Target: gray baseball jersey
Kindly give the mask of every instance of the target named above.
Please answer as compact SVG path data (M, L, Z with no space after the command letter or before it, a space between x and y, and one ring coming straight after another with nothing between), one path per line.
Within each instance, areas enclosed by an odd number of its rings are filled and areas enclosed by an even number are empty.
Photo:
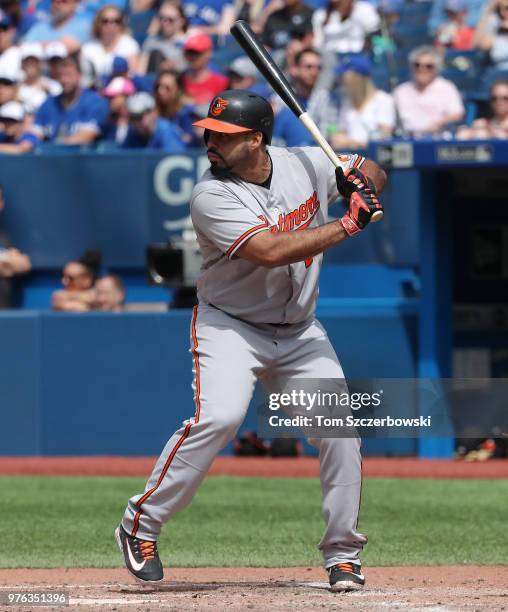
M256 265L235 256L239 248L254 235L263 231L297 231L322 225L328 221L328 205L338 198L334 167L319 147L291 148L268 147L273 169L270 189L233 177L217 178L208 170L194 189L191 200L191 215L203 256L203 270L197 286L200 301L211 304L232 315L254 323L294 323L304 321L313 315L318 291L319 274L322 260L321 254L310 260L270 269ZM358 155L343 155L341 159L343 169L362 165L364 158Z

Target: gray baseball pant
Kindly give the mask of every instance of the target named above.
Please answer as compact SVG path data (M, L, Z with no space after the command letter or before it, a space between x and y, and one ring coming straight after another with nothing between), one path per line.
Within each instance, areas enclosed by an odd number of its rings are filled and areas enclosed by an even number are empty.
M270 387L280 380L299 378L314 379L343 378L343 371L324 329L317 320L283 326L247 323L201 302L194 310L191 325L191 352L193 356L193 385L196 407L195 416L184 422L167 443L147 483L144 493L136 495L129 500L122 522L127 532L141 539L156 540L164 524L189 504L216 456L226 444L234 438L245 417L258 378ZM343 562L359 562L359 555L368 538L356 531L361 491L361 468L360 441L355 438L322 438L311 440L319 449L322 512L326 527L319 547L323 555L325 568Z

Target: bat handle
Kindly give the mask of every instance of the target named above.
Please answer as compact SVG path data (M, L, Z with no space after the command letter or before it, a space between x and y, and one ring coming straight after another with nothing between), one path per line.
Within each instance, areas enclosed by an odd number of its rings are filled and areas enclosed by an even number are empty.
M303 124L313 137L316 142L328 157L335 167L337 167L341 165L338 157L328 142L324 137L315 123L308 113L307 111L299 116L299 120ZM379 222L383 217L383 211L379 210L372 214L371 218L371 222Z

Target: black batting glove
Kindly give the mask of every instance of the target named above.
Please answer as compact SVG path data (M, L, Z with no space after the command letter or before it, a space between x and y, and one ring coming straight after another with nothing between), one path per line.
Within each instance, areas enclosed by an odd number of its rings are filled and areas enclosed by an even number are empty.
M369 188L375 196L377 194L375 186L372 180L358 168L347 169L345 173L339 165L335 170L337 187L340 194L347 200L351 197L352 193L361 189Z
M373 181L357 168L349 169L344 173L341 167L336 167L336 175L337 185L339 192L345 199L348 204L348 212L338 221L349 235L353 235L362 230L370 221L373 214L378 211L384 211L378 199Z

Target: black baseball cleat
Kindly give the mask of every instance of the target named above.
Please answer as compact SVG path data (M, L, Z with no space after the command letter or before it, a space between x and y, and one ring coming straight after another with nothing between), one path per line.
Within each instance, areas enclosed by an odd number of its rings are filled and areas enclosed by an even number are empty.
M345 563L340 563L326 569L329 575L329 581L331 590L336 592L358 590L362 589L365 583L365 579L361 572L361 566L350 562Z
M130 536L125 530L121 524L115 531L116 542L123 553L125 564L128 570L135 578L139 582L146 585L147 584L159 583L163 578L163 567L157 549L157 544L155 541L145 540L135 537Z

